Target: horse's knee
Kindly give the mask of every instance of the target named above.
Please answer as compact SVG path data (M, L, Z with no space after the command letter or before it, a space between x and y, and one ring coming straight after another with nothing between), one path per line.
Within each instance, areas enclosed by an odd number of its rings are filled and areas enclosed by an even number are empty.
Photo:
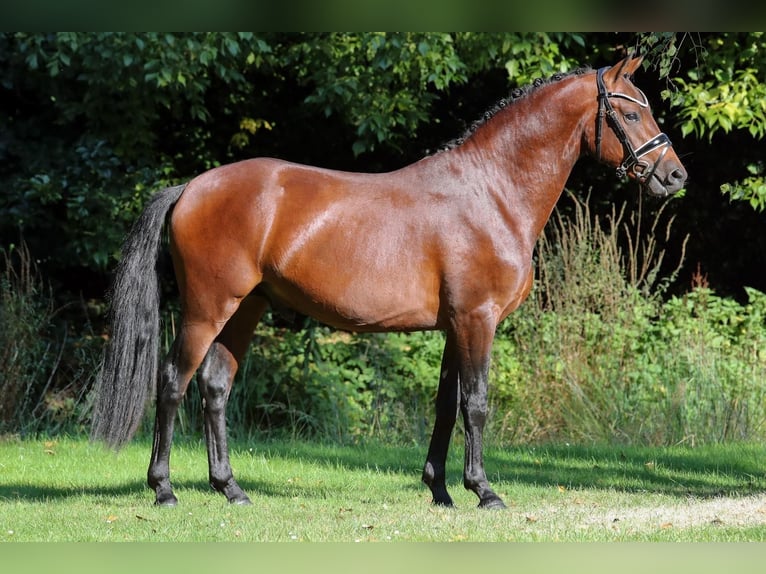
M157 401L160 406L171 407L177 407L180 403L185 392L185 387L177 377L174 369L170 368L165 370L161 378L160 387L157 394Z
M465 489L473 491L476 491L489 485L483 468L479 469L469 468L464 471L463 484Z
M227 400L230 389L230 384L234 374L229 362L217 352L211 350L200 369L198 380L200 391L205 401L205 407L209 410L214 410L223 408Z

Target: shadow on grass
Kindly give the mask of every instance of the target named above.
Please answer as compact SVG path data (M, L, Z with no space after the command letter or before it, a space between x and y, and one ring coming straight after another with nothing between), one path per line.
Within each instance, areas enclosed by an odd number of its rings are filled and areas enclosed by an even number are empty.
M485 451L485 467L490 483L502 483L512 490L514 484L533 486L563 486L569 489L596 489L699 497L742 496L766 491L766 448L759 445L734 444L688 448L684 447L554 446L491 448ZM387 446L381 443L365 446L344 447L301 442L293 443L267 442L255 447L255 452L267 458L276 457L335 468L340 467L352 470L376 469L382 472L400 474L413 478L413 488L421 488L419 479L426 447ZM462 487L463 448L453 443L448 459L447 478L451 488ZM235 448L240 456L248 456L241 451Z
M149 505L154 501L154 494L145 482L138 480L112 486L94 487L62 487L39 485L4 483L0 483L0 502L11 502L17 500L28 502L49 502L57 500L84 497L108 500L121 497L132 498L145 498ZM297 495L304 495L309 498L313 496L320 496L320 493L312 492L311 488L301 487L301 493L294 492L295 489L286 490L272 483L263 481L241 480L240 484L249 493L272 497L293 497ZM226 500L221 495L216 493L206 481L200 480L173 480L173 485L176 493L181 499L188 495L189 491L194 491L214 496L220 496L222 501Z
M0 501L22 500L26 501L41 502L82 496L111 498L116 497L133 496L147 486L139 481L100 487L82 487L78 486L62 487L23 483L8 483L0 478Z
M485 467L491 484L511 494L515 485L550 487L562 486L568 489L599 489L627 492L664 494L685 497L743 496L766 491L766 448L758 445L719 445L693 448L675 447L561 446L518 446L506 448L489 448L485 453ZM240 440L232 443L232 461L239 484L249 493L270 497L325 497L332 485L285 484L266 480L237 468L246 466L247 457L300 462L304 466L326 467L328 475L337 470L362 471L368 470L402 477L403 488L427 492L419 480L427 446L386 445L383 441L359 446L342 446L304 441ZM47 486L0 476L0 500L44 501L82 496L111 498L141 495L152 501L153 495L143 480L145 469L136 467L136 480L108 486ZM462 448L456 439L451 448L447 471L448 486L452 489L462 488ZM206 480L176 480L170 476L180 498L184 489L213 494ZM186 456L205 459L205 448L199 443L180 440L176 444L187 450ZM147 443L146 448L147 463L151 447Z

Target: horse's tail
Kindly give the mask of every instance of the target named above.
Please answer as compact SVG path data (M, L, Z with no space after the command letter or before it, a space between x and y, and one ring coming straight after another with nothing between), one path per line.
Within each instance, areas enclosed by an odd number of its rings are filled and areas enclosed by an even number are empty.
M96 386L97 391L92 420L91 439L103 441L116 449L131 439L141 422L148 398L156 387L159 357L160 303L160 291L157 265L163 237L162 231L168 214L186 187L182 185L165 189L151 198L123 244L122 258L117 268L110 296L110 312L111 336L106 346L100 373Z

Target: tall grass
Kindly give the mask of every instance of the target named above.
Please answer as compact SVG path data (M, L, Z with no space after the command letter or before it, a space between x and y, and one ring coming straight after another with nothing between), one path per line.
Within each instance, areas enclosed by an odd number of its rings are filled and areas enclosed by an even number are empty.
M27 246L23 244L8 250L0 250L0 433L33 434L42 432L53 433L62 430L75 430L82 427L87 416L88 406L86 396L90 388L89 381L97 363L93 351L100 346L92 337L86 336L70 339L65 325L56 325L54 320L57 314L52 293L41 277Z
M655 444L708 442L762 438L764 433L766 392L761 384L766 378L766 325L766 296L750 288L748 305L721 298L698 284L684 297L663 298L670 277L660 277L659 273L665 254L657 245L657 231L670 234L670 223L660 229L660 212L652 218L649 235L641 232L640 211L626 218L624 211L614 211L604 222L590 213L586 203L575 201L574 215L568 219L556 216L539 244L536 286L529 301L503 326L501 336L511 357L502 359L505 363L514 363L514 380L503 379L493 402L495 427L502 440L539 441L562 440Z

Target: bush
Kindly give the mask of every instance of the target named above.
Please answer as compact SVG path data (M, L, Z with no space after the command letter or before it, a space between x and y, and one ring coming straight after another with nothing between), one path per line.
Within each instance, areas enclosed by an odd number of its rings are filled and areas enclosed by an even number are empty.
M536 285L531 298L502 326L500 336L506 351L512 354L519 380L508 384L502 377L494 395L493 430L501 442L559 440L653 444L712 442L734 439L752 440L763 437L766 419L763 384L766 374L766 327L764 323L766 295L748 288L750 302L745 307L699 286L682 298L674 297L663 303L664 280L659 280L658 271L664 255L654 239L661 213L654 220L650 237L641 239L639 212L625 223L624 212L615 213L604 223L591 216L585 203L577 203L573 218L567 220L558 216L539 245Z
M674 297L663 306L663 314L654 329L658 351L656 361L661 374L656 380L665 418L675 440L691 442L720 442L732 440L751 440L764 437L766 419L766 294L747 287L748 303L743 305L731 299L721 298L704 286L699 286L683 297Z
M444 337L440 333L390 334L353 334L335 331L311 321L301 330L271 326L267 320L258 327L253 345L243 363L231 393L227 414L232 434L241 434L255 431L325 439L340 442L353 442L375 435L422 441L431 433L426 421L432 414ZM181 420L182 428L201 429L201 407L198 395L189 393Z

